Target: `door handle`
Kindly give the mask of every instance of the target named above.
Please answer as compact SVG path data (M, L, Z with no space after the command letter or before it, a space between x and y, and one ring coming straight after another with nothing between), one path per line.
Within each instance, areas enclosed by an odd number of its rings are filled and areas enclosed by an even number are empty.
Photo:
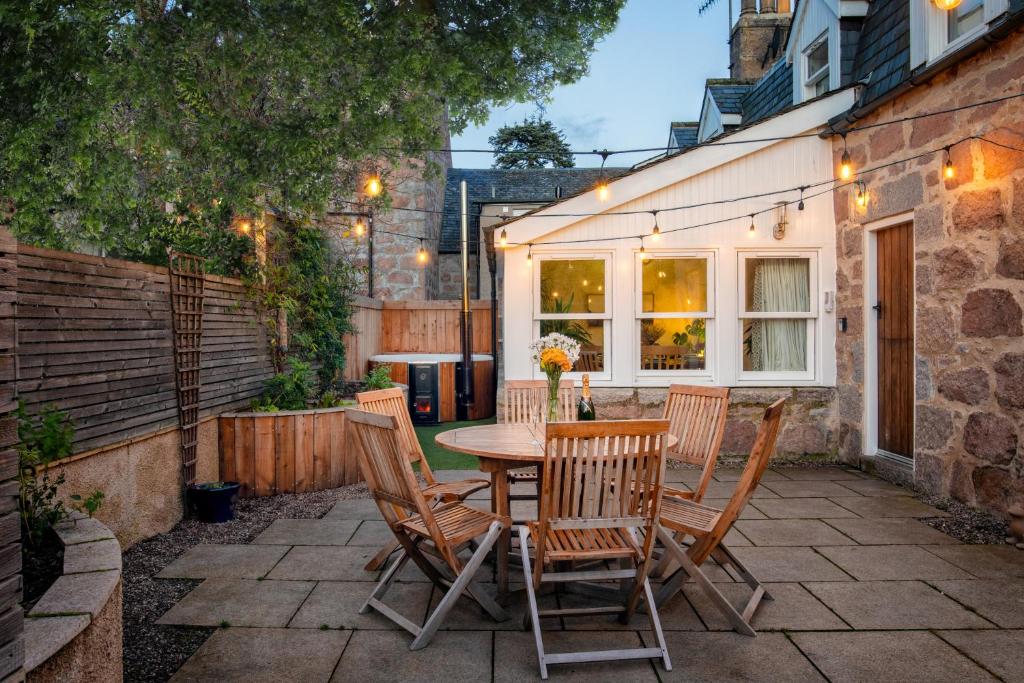
M875 305L871 307L876 311L877 316L877 320L882 318L882 302L878 301Z

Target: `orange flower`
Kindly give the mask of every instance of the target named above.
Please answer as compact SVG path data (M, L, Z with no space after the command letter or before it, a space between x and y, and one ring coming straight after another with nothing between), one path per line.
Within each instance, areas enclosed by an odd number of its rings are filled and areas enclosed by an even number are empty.
M540 357L540 366L542 370L559 369L563 372L567 372L571 371L572 367L565 352L557 348L547 348L542 351Z

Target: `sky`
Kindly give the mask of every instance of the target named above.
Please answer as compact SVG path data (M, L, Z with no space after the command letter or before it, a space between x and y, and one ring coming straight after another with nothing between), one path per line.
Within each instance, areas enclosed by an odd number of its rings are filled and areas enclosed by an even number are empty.
M698 0L629 0L621 13L616 29L601 42L592 56L590 75L573 84L555 89L545 115L563 130L572 150L644 148L665 146L670 122L698 119L705 78L728 77L727 16L728 4L721 0L704 15L697 15ZM452 138L452 148L489 148L488 139L502 124L515 123L538 112L533 103L493 110L486 125L471 128ZM493 160L489 154L453 153L453 166L464 168L489 168ZM608 166L627 166L653 155L652 153L610 156ZM576 166L600 166L599 155L576 156Z

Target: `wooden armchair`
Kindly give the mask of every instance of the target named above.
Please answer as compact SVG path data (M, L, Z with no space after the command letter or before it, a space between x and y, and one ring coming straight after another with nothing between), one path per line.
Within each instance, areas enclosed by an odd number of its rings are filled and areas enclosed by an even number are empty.
M701 501L713 475L725 429L728 406L729 388L696 386L674 384L670 386L663 417L671 422L670 433L677 437L678 441L667 453L667 458L702 466L702 474L696 489L692 492L671 488L666 488L666 494Z
M667 671L672 668L647 575L660 511L666 440L669 424L666 420L630 420L547 424L546 431L546 452L543 470L539 520L518 528L529 609L542 679L547 677L549 664L626 659L661 658ZM540 618L619 613L622 622L627 624L644 594L650 625L657 641L657 647L547 654L544 649ZM536 595L543 583L593 581L633 581L624 601L608 606L538 611ZM559 570L566 565L596 560L617 562L619 569ZM532 541L536 563L531 567L529 548ZM638 540L637 529L642 532L643 540Z
M399 421L393 416L356 410L345 411L348 423L359 445L360 463L369 488L381 512L402 548L401 553L388 568L359 612L364 613L374 609L414 635L410 650L425 648L457 600L464 594L473 599L497 621L504 621L508 616L472 579L502 531L511 525L508 518L475 509L456 501L432 507L419 487L404 445L401 441ZM382 601L395 577L410 559L445 594L421 628ZM466 563L458 555L479 537L483 537ZM436 566L428 553L440 562Z
M361 409L378 414L390 415L396 418L398 426L397 436L401 450L411 463L419 463L419 471L427 485L419 490L426 500L436 502L462 501L474 492L489 487L490 482L485 479L468 479L449 482L441 482L436 480L417 438L408 410L402 390L398 388L357 393L356 398ZM384 546L378 553L365 567L368 571L375 571L383 565L389 555L399 547L396 541Z
M667 555L680 564L680 568L664 582L657 595L656 601L659 606L679 590L683 581L688 578L694 581L707 595L711 601L729 620L737 632L752 636L757 635L750 623L762 599L772 599L764 587L724 544L723 540L755 491L772 454L780 425L785 399L780 399L767 408L756 436L750 456L731 497L724 509L712 508L682 497L665 495L662 502L660 526L656 534L665 547ZM754 592L741 612L736 610L728 600L702 572L701 567L710 556L725 568L731 567ZM677 539L688 534L695 540L686 550Z

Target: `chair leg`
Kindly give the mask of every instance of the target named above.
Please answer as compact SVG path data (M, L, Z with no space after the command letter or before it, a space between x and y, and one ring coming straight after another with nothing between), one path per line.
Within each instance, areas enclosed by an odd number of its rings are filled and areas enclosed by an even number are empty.
M672 667L667 646L654 599L653 592L650 585L649 578L644 577L643 586L647 607L648 617L659 647L662 651L663 664L666 671L671 671Z
M370 561L364 566L364 570L369 571L376 571L384 565L392 553L401 546L397 541L392 539L386 543Z
M522 562L528 601L528 618L532 624L541 678L546 680L548 676L541 630L541 625L538 610L533 574L528 549L529 532L527 527L521 525L518 530L522 552Z
M762 591L762 598L766 600L774 600L761 583L724 544L720 544L712 553L712 557L722 566L731 565L733 568L750 588L756 591L759 589Z
M491 601L482 602L468 590L474 575L484 560L491 547L502 531L503 527L500 522L495 521L491 525L483 541L474 553L453 582L451 586L410 646L410 650L417 650L427 646L447 615L464 592L470 592L470 595L499 621L506 620L507 616L503 610ZM491 608L495 608L498 612L492 612Z
M656 578L663 578L669 575L673 559L670 554L665 551L650 575ZM686 534L682 532L675 532L674 537L681 546Z
M749 603L742 616L713 584L664 528L659 528L658 532L659 536L666 548L680 564L682 571L696 582L715 606L730 622L735 630L743 635L756 636L756 631L750 626L749 621L763 593L763 587L754 593L752 610ZM668 596L660 596L663 600Z

